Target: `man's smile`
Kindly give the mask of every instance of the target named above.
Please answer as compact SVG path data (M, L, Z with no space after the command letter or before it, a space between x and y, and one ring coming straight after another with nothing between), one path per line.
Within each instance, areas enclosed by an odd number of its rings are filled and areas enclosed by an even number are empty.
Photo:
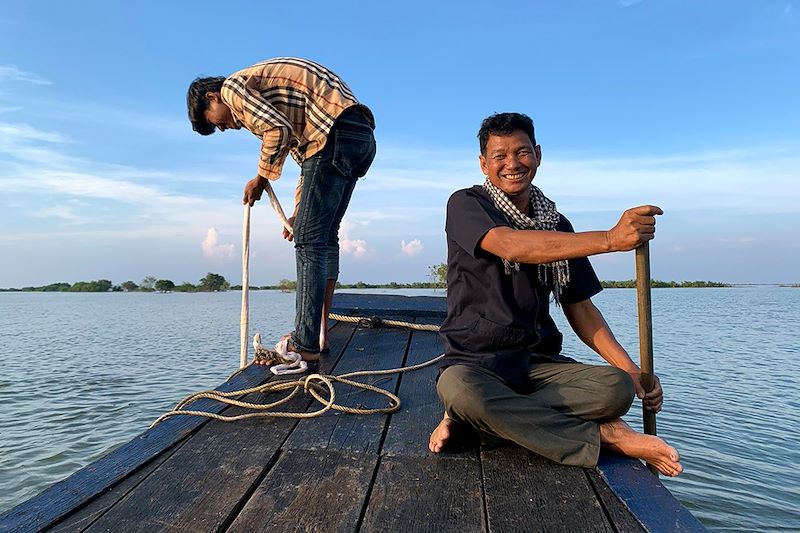
M527 172L520 172L518 173L510 174L506 174L501 176L504 180L515 181L523 179L527 176Z

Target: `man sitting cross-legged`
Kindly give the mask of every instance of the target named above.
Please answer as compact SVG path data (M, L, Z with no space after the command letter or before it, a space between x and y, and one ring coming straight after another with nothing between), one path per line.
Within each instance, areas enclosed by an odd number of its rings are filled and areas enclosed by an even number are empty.
M646 205L626 210L612 230L575 233L569 221L556 211L556 205L531 184L542 158L530 117L515 113L502 113L485 118L479 132L481 169L487 178L484 184L455 192L448 201L446 228L448 246L447 299L448 315L441 328L446 355L436 388L445 408L445 417L431 435L429 449L438 454L464 424L515 443L562 464L586 467L596 466L601 446L646 461L666 475L675 476L683 470L676 450L658 437L637 433L619 418L629 410L635 393L649 410L659 412L662 404L662 389L656 377L654 390L644 393L639 369L616 339L590 298L602 289L586 256L603 253L632 250L655 236L655 216L663 213L658 207ZM549 313L550 295L563 310L577 336L613 366L585 365L561 354L562 337Z

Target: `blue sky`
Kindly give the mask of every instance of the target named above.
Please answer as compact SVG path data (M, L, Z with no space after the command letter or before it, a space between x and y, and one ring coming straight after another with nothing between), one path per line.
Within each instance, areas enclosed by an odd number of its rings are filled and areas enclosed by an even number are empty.
M800 281L795 265L800 261L800 104L800 6L793 1L587 0L579 2L341 2L4 2L0 27L0 288L106 278L118 283L147 276L195 282L209 271L240 280L242 187L255 173L260 142L244 130L202 137L193 132L186 118L185 90L196 75L223 75L270 57L297 56L313 59L335 70L376 114L378 155L367 178L359 182L342 229L342 282L426 280L429 266L445 260L444 207L451 192L481 182L476 134L481 119L496 111L520 111L533 117L544 160L535 181L579 230L610 229L625 208L649 202L665 209L651 253L654 278L767 283ZM295 277L293 253L268 205L262 201L253 212L251 283L264 285ZM592 261L602 279L633 278L633 254L598 256ZM288 210L299 169L290 160L275 188Z

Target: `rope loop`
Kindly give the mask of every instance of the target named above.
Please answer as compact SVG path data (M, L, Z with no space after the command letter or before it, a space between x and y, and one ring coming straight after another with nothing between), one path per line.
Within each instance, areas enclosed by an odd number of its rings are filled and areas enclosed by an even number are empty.
M269 381L259 386L227 392L213 390L200 392L191 395L179 402L174 409L160 416L150 427L154 426L168 417L179 415L201 416L225 422L229 422L257 417L291 418L304 419L318 417L331 410L349 414L363 415L374 414L387 414L399 411L402 402L396 394L372 384L351 379L366 376L380 376L413 371L430 366L440 361L445 355L441 354L433 359L414 365L390 369L356 371L339 375L314 373L296 380ZM373 408L353 407L337 404L334 382L371 392L384 396L388 401L386 406ZM376 317L356 317L330 314L334 320L361 324L362 319L371 325L366 327L377 327L384 325L426 331L437 331L439 326L427 324L415 324L381 319ZM187 409L191 403L201 399L210 399L221 403L255 411L238 415L222 415L211 412ZM319 410L308 412L270 411L275 408L286 403L297 395L301 390L312 397L322 405ZM289 390L285 397L269 403L256 403L241 401L236 398L255 393L267 394ZM267 353L272 350L261 349Z

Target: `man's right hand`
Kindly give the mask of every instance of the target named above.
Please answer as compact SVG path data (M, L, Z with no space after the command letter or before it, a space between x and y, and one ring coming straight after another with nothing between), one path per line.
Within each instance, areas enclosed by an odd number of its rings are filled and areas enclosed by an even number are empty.
M257 176L250 181L249 180L244 189L243 204L247 204L252 207L256 201L260 200L267 183L267 179L260 176Z
M664 212L658 207L651 205L645 205L626 210L616 225L607 232L607 237L610 251L629 251L654 238L655 230L655 215L660 215Z

